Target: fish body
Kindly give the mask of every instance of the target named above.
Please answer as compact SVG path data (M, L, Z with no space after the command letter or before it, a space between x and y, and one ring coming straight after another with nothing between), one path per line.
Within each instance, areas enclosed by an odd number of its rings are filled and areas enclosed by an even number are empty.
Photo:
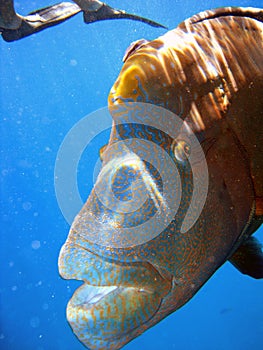
M127 50L123 67L109 95L109 109L114 119L109 144L102 151L103 166L93 190L84 206L73 222L68 238L60 253L59 270L62 278L82 280L83 284L74 294L67 307L67 318L74 332L83 344L92 349L119 349L133 339L187 302L225 261L230 260L240 271L256 278L263 278L263 257L261 248L257 240L251 236L262 222L262 153L263 81L263 9L229 7L201 13L185 21L174 30L151 42L143 40L136 43ZM206 199L200 204L197 200L189 212L193 198L203 197L195 190L201 188L207 177ZM197 155L192 162L191 154Z

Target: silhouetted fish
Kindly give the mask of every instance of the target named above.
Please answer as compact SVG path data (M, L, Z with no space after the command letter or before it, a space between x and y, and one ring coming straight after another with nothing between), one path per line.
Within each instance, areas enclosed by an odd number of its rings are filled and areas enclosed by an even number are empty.
M88 24L94 22L101 20L116 19L129 19L143 22L152 26L166 28L166 27L158 23L143 17L127 13L125 11L112 8L108 5L98 0L74 0L75 4L70 2L63 2L34 11L25 16L21 16L15 12L13 0L0 0L0 32L4 40L9 42L17 40L38 32L46 28L51 27L65 21L83 11L84 22Z

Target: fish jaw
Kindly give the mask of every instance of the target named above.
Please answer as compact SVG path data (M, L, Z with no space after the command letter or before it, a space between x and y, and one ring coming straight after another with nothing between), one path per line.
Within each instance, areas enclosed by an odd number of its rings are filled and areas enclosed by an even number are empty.
M136 336L143 332L143 325L157 313L160 307L162 299L154 292L141 288L114 286L103 287L91 286L85 283L75 292L67 307L67 318L74 333L83 344L90 349L119 349L131 340Z

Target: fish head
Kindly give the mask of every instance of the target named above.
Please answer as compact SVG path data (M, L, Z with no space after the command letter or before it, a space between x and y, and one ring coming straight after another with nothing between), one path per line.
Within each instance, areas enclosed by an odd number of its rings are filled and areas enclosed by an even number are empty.
M212 220L209 242L204 233L205 217L202 213L207 189L207 174L206 161L199 143L182 119L161 107L142 103L120 104L119 113L115 108L113 114L113 125L109 144L102 152L102 167L90 196L82 209L73 222L68 238L60 253L59 264L60 273L63 278L80 280L85 283L78 288L69 302L67 309L67 318L77 337L90 349L118 349L185 303L215 270L226 254L220 255L222 240L211 250L211 242L215 233L215 220ZM198 183L203 185L195 188Z
M211 131L194 133L186 120L190 97L180 78L180 71L167 46L161 56L163 43L158 40L149 45L143 44L128 53L122 70L109 95L109 108L113 121L109 144L102 151L102 167L90 196L73 223L67 240L59 255L59 271L63 278L84 281L83 285L77 289L67 306L67 318L74 332L82 343L91 349L119 349L134 338L186 303L226 260L233 250L242 230L250 215L252 188L242 154L231 134L221 124ZM238 181L226 171L230 165L238 175ZM228 156L227 147L231 147L233 154ZM240 183L244 188L240 192ZM240 203L247 203L244 208Z
M185 285L187 267L185 263L186 252L191 265L190 252L187 247L187 236L182 232L182 226L191 226L195 222L190 220L186 225L186 217L193 218L192 211L188 212L193 192L192 154L196 145L191 140L191 135L182 120L164 108L149 104L137 103L129 103L112 112L113 125L109 144L102 151L102 167L90 196L81 211L74 220L68 238L61 251L59 261L59 271L63 278L80 280L85 282L74 294L67 307L67 317L74 332L87 347L93 349L118 349L181 305L180 298L174 299L176 286ZM199 157L199 164L193 165L198 168L205 160Z

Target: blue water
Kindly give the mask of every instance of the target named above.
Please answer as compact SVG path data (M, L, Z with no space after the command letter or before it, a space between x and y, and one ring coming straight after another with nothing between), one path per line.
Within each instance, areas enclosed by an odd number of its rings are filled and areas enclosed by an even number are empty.
M14 43L0 42L0 70L1 88L0 92L1 144L1 227L0 250L0 350L78 350L85 349L73 334L66 320L65 311L68 301L79 282L62 280L58 273L57 262L59 251L67 236L69 227L58 206L54 188L54 168L58 149L66 134L75 123L88 114L106 105L108 93L122 66L122 56L130 42L141 38L154 39L166 31L150 27L142 23L125 20L100 22L86 26L79 15L65 23ZM259 350L263 348L263 282L242 275L227 262L205 285L189 303L128 345L127 350L141 349L146 350L172 349L183 350ZM202 10L222 6L262 6L262 0L254 1L158 0L108 1L111 6L148 17L164 24L171 29L186 18ZM84 201L87 197L92 187L93 166L98 157L98 149L108 141L106 133L94 140L83 156L79 168L79 188ZM16 10L23 14L40 7L49 5L53 1L16 1ZM256 235L262 237L263 230Z

